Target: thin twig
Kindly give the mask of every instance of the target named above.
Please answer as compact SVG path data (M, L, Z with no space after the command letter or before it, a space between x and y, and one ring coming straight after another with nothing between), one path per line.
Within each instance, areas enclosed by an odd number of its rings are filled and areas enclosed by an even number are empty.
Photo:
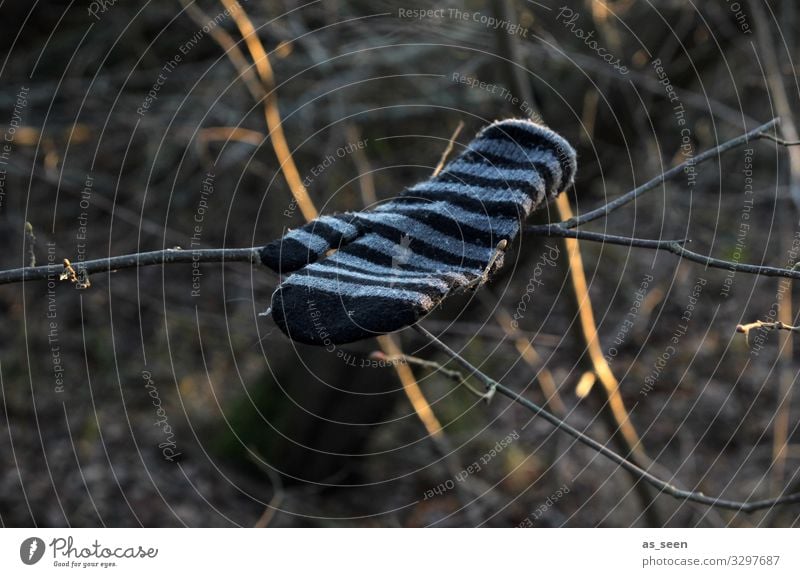
M368 157L362 148L358 146L354 146L352 155L353 161L358 171L358 180L362 203L364 207L369 207L377 203L377 198L375 182L371 166ZM351 122L347 124L346 130L347 138L350 143L357 143L362 142L362 135L357 125Z
M236 42L230 34L222 26L212 26L209 33L213 40L220 46L227 57L239 73L244 82L246 87L255 101L259 102L266 97L266 92L259 79ZM210 18L193 0L179 0L186 10L186 14L194 20L199 26L204 27L210 22Z
M112 271L120 269L144 266L179 263L210 262L259 262L258 248L218 249L185 250L177 248L139 253L79 262L71 262L68 269L64 264L22 268L0 271L0 284L56 278L66 273L64 280L71 280L70 268L74 272L76 278L88 280L88 276L95 273Z
M216 126L201 129L198 134L198 140L204 144L211 141L226 141L233 140L239 142L246 143L256 147L261 146L267 138L266 135L258 131L235 126Z
M407 364L395 363L393 367L413 408L429 435L435 442L443 436L443 428L421 389L415 376ZM376 339L387 357L392 358L402 357L404 353L391 335L382 335Z
M583 433L541 407L486 375L419 324L413 327L433 344L469 371L469 376L473 376L482 381L488 390L493 390L530 410L547 421L558 429L568 434L581 443L601 454L621 467L662 492L676 498L720 508L744 512L751 512L786 504L800 503L800 493L794 493L775 498L745 502L707 496L700 492L683 490L659 478L634 464L597 441Z
M691 242L686 239L671 240L645 239L563 228L562 224L528 226L524 229L526 233L537 234L542 236L572 238L590 241L642 248L664 250L685 259L705 265L712 268L741 272L749 274L796 279L800 279L800 270L735 262L716 258L694 252L684 247L684 243Z
M759 136L759 138L770 140L780 145L788 147L800 145L800 140L791 141L777 137L768 133L764 133Z
M796 143L800 138L794 118L792 103L796 101L796 95L789 96L783 76L784 75L775 45L775 35L768 21L762 0L752 1L750 3L755 23L755 28L758 44L758 53L756 57L767 85L771 105L776 113L782 120L781 131L786 140L777 143L787 147L790 191L795 207L800 209L800 149L789 148L789 142ZM774 14L770 7L770 12L774 21ZM777 142L777 134L773 140Z
M781 321L767 322L758 320L750 323L737 325L736 332L743 333L749 345L749 335L750 331L763 329L768 330L783 330L791 332L800 332L800 326L795 326L789 325Z
M573 228L606 216L636 199L644 193L657 187L664 182L682 173L685 168L699 164L716 157L727 151L753 140L760 138L769 130L779 124L780 118L776 118L742 135L704 152L666 171L642 185L596 209L569 219L559 224L565 228Z
M587 397L591 391L597 379L597 374L593 371L585 371L581 376L575 386L575 394L579 399L583 399Z
M439 161L432 174L434 178L440 173L444 166L448 157L453 150L455 141L458 137L464 125L463 121L459 120L459 123L449 139L447 146L443 152Z
M401 362L415 365L430 369L435 372L439 372L449 379L453 381L458 385L463 385L468 391L481 398L486 398L486 394L476 389L469 384L464 376L460 371L446 368L441 364L437 362L409 355L404 354L393 356L389 356L380 351L375 351L369 356L377 360L390 363Z
M394 363L393 367L416 414L424 426L433 445L442 457L446 469L451 476L457 475L463 468L457 453L453 448L446 434L442 425L424 394L409 364L405 363ZM392 335L383 335L376 338L385 355L390 358L396 358L405 356L401 348ZM473 508L467 507L465 513L474 525L481 523L477 511ZM468 503L470 499L463 487L456 490L464 503Z
M273 496L256 522L253 528L265 528L269 526L285 497L285 493L281 479L274 469L268 465L264 459L255 448L250 447L247 454L250 458L269 478L273 488Z
M29 222L26 221L24 226L27 257L27 267L36 267L36 255L35 250L36 238L34 232L33 225Z
M565 228L559 224L550 224L546 225L533 225L525 227L524 232L531 234L550 237L570 238L639 248L662 249L668 250L672 244L676 243L680 245L688 241L684 239L669 240L649 239L622 236Z
M267 139L267 136L257 131L239 127L227 126L211 127L202 129L198 132L197 139L197 147L200 153L207 162L212 166L216 164L217 160L213 159L210 150L209 143L216 141L224 141L225 145L232 141L243 143L259 148Z
M796 270L776 267L739 263L715 258L693 252L678 243L673 243L664 248L664 249L685 259L705 265L709 267L772 277L781 277L795 279L800 279L800 270Z
M779 333L778 344L777 375L778 389L778 401L773 422L773 466L771 470L773 491L779 491L783 487L786 464L786 448L790 434L790 424L791 402L795 379L794 375L793 332L800 331L797 327ZM781 279L777 281L777 292L783 290L782 285L788 285L788 289L778 303L778 320L790 327L794 317L792 281L785 281ZM790 243L791 229L793 218L783 212L779 225L785 232L782 236L784 245Z
M547 236L573 238L644 248L665 250L683 258L715 268L765 276L800 279L800 270L739 263L718 259L693 252L683 247L684 240L665 240L632 238L585 231L564 229L557 225L527 226L526 232ZM261 247L241 248L186 250L176 248L117 256L75 263L71 263L77 273L86 275L133 267L165 264L213 262L259 262L258 253ZM0 284L47 279L49 275L59 275L66 271L63 265L46 265L48 266L28 267L0 271Z

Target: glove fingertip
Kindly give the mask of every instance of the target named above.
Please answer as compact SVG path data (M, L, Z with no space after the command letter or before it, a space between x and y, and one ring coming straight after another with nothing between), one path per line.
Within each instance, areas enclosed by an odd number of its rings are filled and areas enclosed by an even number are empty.
M312 261L316 260L316 255L310 252L307 246L290 238L282 238L274 241L264 246L260 251L259 255L262 263L274 271L280 273L291 272L297 270Z
M399 330L414 323L431 310L432 304L427 307L420 303L376 294L352 295L342 291L334 292L314 288L312 284L301 284L290 280L281 285L273 294L271 302L272 318L281 331L294 341L306 344L327 347L349 343Z
M485 128L479 133L477 138L483 138L504 140L517 146L538 150L548 161L559 168L560 178L552 182L550 190L546 191L547 197L552 198L573 184L577 169L577 155L575 150L565 138L545 125L534 122L528 119L508 119L495 122Z

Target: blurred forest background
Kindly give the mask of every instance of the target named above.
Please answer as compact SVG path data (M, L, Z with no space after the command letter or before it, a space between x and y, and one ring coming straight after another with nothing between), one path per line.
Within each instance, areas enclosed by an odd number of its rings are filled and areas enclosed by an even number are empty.
M0 520L4 526L795 526L800 518L797 504L748 515L685 503L644 488L619 468L502 397L487 405L438 371L382 360L374 339L329 350L292 344L262 313L279 278L263 267L237 263L159 266L95 275L85 291L60 283L34 282L0 286ZM488 121L531 114L564 135L579 150L579 176L568 196L575 213L588 211L698 153L781 115L789 139L800 94L793 60L799 53L797 2L567 1L418 2L249 0L241 5L268 53L283 130L299 176L319 212L355 210L390 197L432 173L460 121L454 154ZM269 138L258 78L238 20L219 2L8 1L0 5L0 124L1 130L0 269L28 265L32 246L38 265L161 249L259 246L303 222ZM515 241L497 278L481 291L452 298L423 324L485 371L620 452L638 434L637 462L655 461L653 472L679 486L742 501L798 490L800 399L793 392L800 363L791 333L769 333L756 351L735 330L736 324L769 317L793 320L792 289L781 291L779 280L710 269L655 251L584 242L580 246L599 342L620 390L597 381L579 319L564 243L528 235ZM800 164L789 150L763 139L704 164L587 228L627 236L692 239L691 250L739 261L786 266L798 226ZM444 363L448 360L408 329L392 337L405 353ZM559 219L553 205L531 220L541 223ZM23 232L30 221L36 244ZM628 418L619 432L620 406ZM420 388L409 386L409 368Z

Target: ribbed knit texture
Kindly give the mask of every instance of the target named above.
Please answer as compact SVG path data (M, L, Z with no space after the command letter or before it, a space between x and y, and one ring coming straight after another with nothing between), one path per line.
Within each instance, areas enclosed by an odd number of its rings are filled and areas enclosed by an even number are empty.
M451 293L475 285L484 273L501 240L513 241L527 215L571 185L576 171L575 152L568 142L550 129L526 120L515 119L497 122L483 129L462 153L445 166L437 176L404 190L402 194L370 211L350 212L319 218L265 246L260 253L263 263L279 273L291 273L273 293L270 312L280 329L295 341L318 345L342 344L398 330L419 320ZM503 265L499 257L490 273Z

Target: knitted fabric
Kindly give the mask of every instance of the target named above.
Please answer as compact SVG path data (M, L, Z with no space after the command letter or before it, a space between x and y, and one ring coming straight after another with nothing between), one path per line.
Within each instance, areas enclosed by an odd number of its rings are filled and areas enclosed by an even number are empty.
M576 169L575 151L564 138L547 128L527 120L514 119L497 122L483 129L461 154L448 163L438 175L405 190L399 196L371 210L323 216L266 245L260 252L263 263L277 272L290 273L272 295L271 314L278 327L293 340L316 345L342 344L394 331L415 323L453 292L478 285L503 264L497 248L502 239L511 242L530 213L572 184Z

